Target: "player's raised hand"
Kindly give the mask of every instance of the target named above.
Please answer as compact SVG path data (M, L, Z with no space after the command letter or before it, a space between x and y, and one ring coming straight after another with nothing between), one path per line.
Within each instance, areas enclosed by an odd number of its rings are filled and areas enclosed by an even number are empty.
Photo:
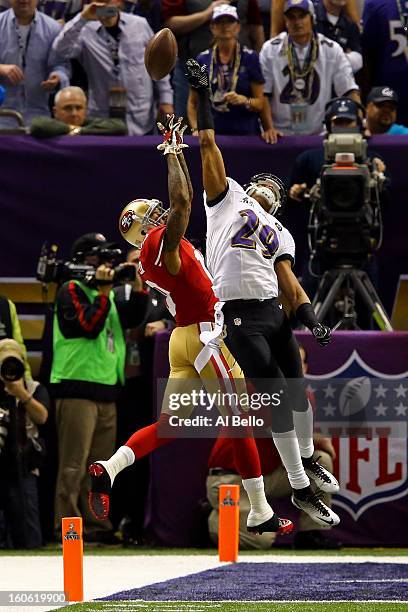
M324 346L328 345L331 341L331 328L320 323L312 329L312 334L320 346Z
M186 75L191 87L196 90L204 90L209 89L209 77L207 69L205 65L201 66L196 60L192 59L188 59L186 63L187 72Z
M159 122L157 124L159 130L162 134L164 139L162 143L156 147L158 150L163 151L163 155L172 154L180 154L183 148L187 148L189 146L183 142L184 132L188 125L182 125L183 117L179 117L176 121L174 113L171 115L167 115L166 126Z

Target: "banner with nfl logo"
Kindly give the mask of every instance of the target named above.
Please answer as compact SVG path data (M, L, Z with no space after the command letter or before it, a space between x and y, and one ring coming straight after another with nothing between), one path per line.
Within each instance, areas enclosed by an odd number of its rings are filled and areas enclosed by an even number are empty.
M333 499L334 510L341 515L341 523L335 530L337 538L350 545L369 545L406 546L408 542L408 531L406 527L408 518L407 439L408 395L408 333L366 332L344 332L336 333L332 344L323 350L316 347L309 333L297 333L298 341L304 346L308 354L308 388L315 400L315 430L331 437L337 454L333 469L341 487L340 491Z

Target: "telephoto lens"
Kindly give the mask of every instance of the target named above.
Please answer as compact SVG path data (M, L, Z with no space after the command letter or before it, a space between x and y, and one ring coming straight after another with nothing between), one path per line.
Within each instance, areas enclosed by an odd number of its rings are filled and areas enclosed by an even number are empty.
M5 382L12 382L21 379L24 375L24 366L22 362L18 359L14 357L10 356L4 359L0 364L0 375L1 379Z

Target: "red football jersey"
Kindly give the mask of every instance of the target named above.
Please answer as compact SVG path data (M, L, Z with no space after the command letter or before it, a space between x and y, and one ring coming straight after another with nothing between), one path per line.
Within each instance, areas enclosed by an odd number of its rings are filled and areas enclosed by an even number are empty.
M142 245L140 256L140 274L145 282L165 295L167 306L179 326L185 326L196 323L214 321L214 306L217 301L212 288L212 280L205 266L202 254L198 251L185 239L181 239L179 252L181 261L181 267L179 273L175 276L168 272L163 260L162 255L164 240L165 226L163 225L149 231Z

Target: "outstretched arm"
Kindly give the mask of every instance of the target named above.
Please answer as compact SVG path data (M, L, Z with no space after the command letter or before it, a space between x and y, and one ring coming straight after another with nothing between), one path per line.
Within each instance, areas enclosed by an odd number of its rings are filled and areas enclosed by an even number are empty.
M226 174L222 154L215 141L215 135L210 98L209 77L205 66L201 66L197 61L189 59L186 64L188 79L192 88L197 92L197 127L199 134L200 150L202 163L203 183L207 198L210 202L215 199L226 190L227 186Z
M183 153L181 152L178 157L180 164L181 167L184 173L186 180L189 194L190 202L191 204L193 197L193 190L190 176L187 164Z
M176 275L180 272L181 262L179 252L179 245L188 225L191 209L191 199L188 181L184 170L176 154L166 154L168 169L168 188L170 204L170 209L166 227L165 238L163 252L163 259L169 274ZM187 169L184 159L183 161L186 171Z
M317 341L322 346L327 345L331 339L331 332L330 328L323 325L319 322L315 314L309 299L292 270L292 266L290 261L285 259L276 263L275 268L279 287L290 306L292 311L301 323L310 330Z

